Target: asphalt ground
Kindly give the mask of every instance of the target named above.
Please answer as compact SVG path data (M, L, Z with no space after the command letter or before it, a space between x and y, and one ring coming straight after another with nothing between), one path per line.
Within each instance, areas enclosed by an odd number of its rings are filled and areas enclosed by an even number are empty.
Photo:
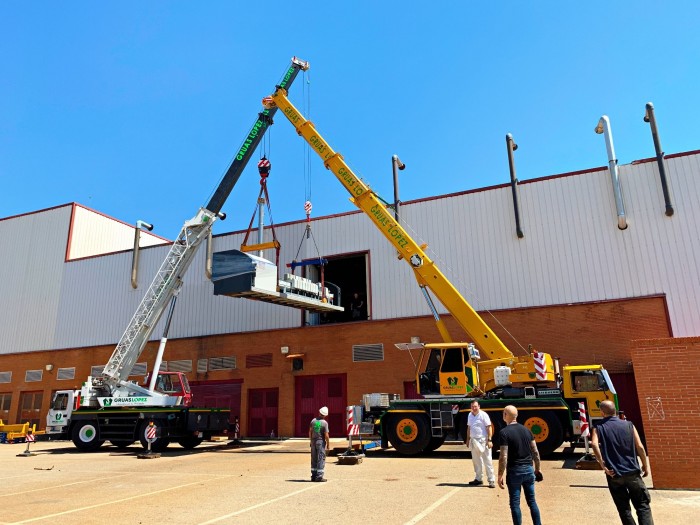
M419 457L400 457L393 451L368 451L361 464L340 464L337 457L329 456L326 466L327 483L310 483L310 462L308 440L300 439L260 442L245 441L240 449L223 443L205 443L189 452L174 444L157 459L138 459L141 448L134 445L122 451L108 445L93 453L79 453L70 442L36 442L28 449L37 455L17 457L27 449L25 444L0 444L0 524L147 524L166 523L172 525L243 524L398 524L437 523L489 525L511 523L506 490L468 486L474 475L469 453L462 444L446 444L433 454ZM575 470L576 461L582 454L557 453L542 464L544 479L535 489L544 524L578 525L588 523L599 525L620 523L601 470ZM697 523L700 510L700 491L651 490L655 523L679 525ZM332 449L346 448L346 440L332 440ZM522 501L524 523L530 523L526 503ZM653 478L649 477L646 484L653 487Z

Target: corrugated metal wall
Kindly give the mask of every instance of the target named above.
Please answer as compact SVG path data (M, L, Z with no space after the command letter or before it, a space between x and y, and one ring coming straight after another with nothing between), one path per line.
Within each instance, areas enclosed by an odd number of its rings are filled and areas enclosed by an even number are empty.
M700 244L696 241L700 217L700 155L690 154L667 159L667 174L676 215L666 218L656 163L648 162L619 167L629 229L619 231L608 169L523 182L519 189L523 239L516 237L510 186L504 186L402 205L402 224L419 243L429 243L428 253L477 310L527 307L666 294L674 335L680 337L700 334ZM0 273L4 314L0 318L0 348L3 353L116 343L170 247L152 247L141 251L139 289L130 287L131 251L63 264L68 220L63 209L0 222L3 235L11 236ZM360 212L314 220L313 232L322 256L370 251L372 315L376 320L429 314L407 263L397 260L395 251ZM294 309L246 300L213 296L213 285L204 277L205 249L201 248L187 275L170 332L171 338L300 326L300 313ZM305 227L303 222L276 227L282 247L281 264L289 263L296 255ZM214 251L238 248L243 237L240 233L215 237ZM318 257L313 243L306 241L298 259ZM4 297L20 297L22 313L14 312ZM22 261L31 261L28 273L22 272ZM153 332L153 340L161 336L160 326ZM49 215L62 212L59 221ZM41 261L31 256L41 253Z
M23 215L6 220L0 220L0 244L2 251L0 269L0 353L4 354L34 350L54 348L55 332L59 321L58 317L65 265L66 246L72 206L68 205L38 213Z
M81 206L75 204L71 239L68 256L69 260L93 256L106 253L132 249L134 244L134 234L135 226L126 224ZM166 242L155 235L150 234L146 231L141 231L140 246L144 247L162 244Z

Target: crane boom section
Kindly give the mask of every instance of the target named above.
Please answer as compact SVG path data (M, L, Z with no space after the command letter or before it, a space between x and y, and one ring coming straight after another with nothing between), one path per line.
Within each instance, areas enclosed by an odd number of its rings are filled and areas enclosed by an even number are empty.
M272 118L276 112L276 108L266 108L259 116L240 148L218 187L206 207L211 213L218 214L240 176L251 156L259 144L266 130L273 122ZM280 82L279 87L283 88L288 90L293 83L300 71L306 71L309 67L308 63L293 56L290 66Z
M203 240L207 238L225 202L272 121L276 108L271 108L259 114L257 119L206 207L200 209L194 218L186 222L151 284L105 367L101 376L93 381L96 386L105 386L114 391L122 381L126 381L155 327L165 310L170 300L182 284L183 277ZM292 84L299 71L308 69L308 63L293 57L292 62L280 84L288 89Z
M278 107L301 135L321 158L326 168L331 171L351 195L351 201L370 218L378 229L410 265L419 284L431 290L473 341L491 359L508 358L512 357L512 353L476 312L423 250L395 219L380 199L350 168L345 162L341 154L335 152L324 138L320 135L311 122L305 119L289 100L285 90L278 88L274 94L264 100L264 105Z

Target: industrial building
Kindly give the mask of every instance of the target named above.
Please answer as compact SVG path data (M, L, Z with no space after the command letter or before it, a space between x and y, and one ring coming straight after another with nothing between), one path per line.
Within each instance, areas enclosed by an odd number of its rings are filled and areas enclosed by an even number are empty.
M613 190L609 168L602 167L478 189L401 203L401 224L420 243L457 288L515 354L527 353L529 345L560 358L563 364L601 363L610 371L627 416L642 421L633 362L634 341L697 337L700 333L700 246L696 240L700 215L700 151L665 156L665 167L673 215L667 214L656 159L646 159L619 166L620 195ZM211 250L201 249L189 269L175 310L162 369L187 372L197 402L229 408L239 418L242 436L303 436L318 406L327 405L332 436L345 436L345 406L359 403L366 392L391 392L407 398L415 394L414 356L393 344L415 340L437 342L440 337L410 269L361 212L350 212L311 220L317 245L305 243L301 259L327 258L323 279L337 286L344 312L319 313L239 298L215 296L208 272L208 253L239 248L246 231L214 235ZM75 203L0 219L0 236L4 245L0 275L0 420L36 422L42 428L53 391L80 387L86 376L99 374L168 251L170 242L141 231L137 275L132 274L134 227ZM275 225L281 247L280 267L291 261L307 224L302 221ZM133 373L138 382L152 370L164 320L160 320ZM322 271L316 263L295 270L316 281ZM363 301L359 319L352 316L349 307L355 293ZM625 228L621 229L618 198L623 199ZM456 324L446 321L456 340L462 339Z

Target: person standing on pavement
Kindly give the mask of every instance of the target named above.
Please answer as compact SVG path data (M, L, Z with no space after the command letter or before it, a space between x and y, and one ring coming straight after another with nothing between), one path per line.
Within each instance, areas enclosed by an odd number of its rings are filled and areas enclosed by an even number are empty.
M329 434L329 426L325 419L328 414L328 408L326 406L319 408L319 415L311 421L309 429L309 435L311 451L311 482L326 482L324 475L326 452L330 449Z
M470 449L475 472L475 479L468 485L477 486L483 485L483 474L484 466L486 467L487 479L490 488L495 488L495 477L492 462L492 446L493 426L489 416L486 412L480 410L480 405L477 400L473 400L471 404L471 411L468 416L466 437L464 442Z
M503 419L506 425L499 433L500 449L498 476L498 484L500 488L504 489L503 475L507 473L506 482L508 489L512 520L514 525L522 525L522 516L520 508L520 500L521 488L525 494L525 498L530 511L531 518L534 525L541 525L540 512L535 497L534 483L543 479L540 470L540 456L532 432L521 424L517 423L517 408L511 404L504 408Z
M631 422L617 417L615 404L608 399L600 403L600 408L604 416L603 420L597 423L592 432L591 443L596 459L605 472L609 490L623 525L635 525L630 506L630 500L636 510L639 525L654 525L650 505L650 495L642 478L648 476L649 470L647 457L637 430ZM638 456L641 460L642 466L640 471Z

